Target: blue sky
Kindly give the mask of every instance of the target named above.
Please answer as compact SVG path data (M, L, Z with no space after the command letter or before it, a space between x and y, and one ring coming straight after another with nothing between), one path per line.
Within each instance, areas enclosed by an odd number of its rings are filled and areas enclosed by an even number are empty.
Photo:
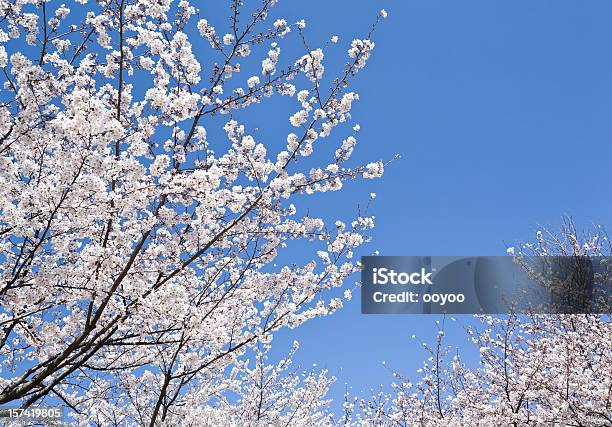
M383 255L502 255L509 244L532 239L538 224L557 229L563 214L572 215L581 229L595 223L611 226L612 210L606 183L612 182L612 28L609 24L612 3L601 1L580 2L570 1L480 1L458 2L429 0L413 1L316 1L280 3L287 16L305 17L309 23L307 35L316 41L336 32L344 43L364 32L379 9L384 7L390 14L375 34L376 48L370 64L354 83L362 99L353 110L355 120L362 124L356 156L360 159L390 158L397 152L403 157L389 166L383 180L348 186L344 193L328 195L318 208L323 211L354 207L370 190L379 194L371 210L377 221L373 245ZM329 318L313 320L296 331L280 334L276 342L279 352L296 336L302 343L297 360L305 366L327 367L340 378L332 396L341 397L346 381L357 391L393 381L381 362L412 376L425 356L418 342L410 338L413 333L430 342L434 336L436 316L360 315L358 296L343 310ZM464 332L456 325L447 330L448 343L460 346L467 358L475 355L464 345Z

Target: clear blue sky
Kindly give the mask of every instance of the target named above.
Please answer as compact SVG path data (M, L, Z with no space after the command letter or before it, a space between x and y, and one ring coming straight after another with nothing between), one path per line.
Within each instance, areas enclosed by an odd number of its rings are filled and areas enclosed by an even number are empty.
M571 214L581 228L594 223L612 226L612 204L607 193L612 177L612 3L605 1L478 1L460 2L427 0L413 1L316 1L283 3L278 7L309 20L308 35L316 40L335 32L341 36L341 42L368 30L371 19L382 6L390 15L377 32L375 53L368 67L354 83L362 98L354 109L354 118L362 124L356 156L360 159L389 158L399 152L403 159L389 166L385 177L364 187L351 184L343 194L326 195L317 211L351 210L370 190L379 193L371 212L377 217L374 246L384 255L503 255L508 244L532 239L538 224L557 228L562 214ZM357 391L393 381L381 362L412 376L425 354L410 336L416 334L427 340L433 339L435 316L361 316L358 297L342 311L329 318L315 320L290 333L282 333L277 340L278 352L288 346L287 342L296 337L302 342L298 362L326 367L340 377L332 396L340 398L346 381ZM461 345L464 334L456 326L448 331L449 343Z

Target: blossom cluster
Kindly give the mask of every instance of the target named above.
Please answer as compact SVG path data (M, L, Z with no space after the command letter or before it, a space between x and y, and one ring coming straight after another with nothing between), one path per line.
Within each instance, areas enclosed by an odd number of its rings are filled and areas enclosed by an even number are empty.
M321 83L327 76L322 47L282 58L280 43L305 34L305 21L269 20L277 1L265 0L252 11L240 2L230 2L229 20L207 15L189 0L83 2L77 14L63 4L25 0L0 4L0 66L5 71L0 120L0 404L40 404L58 398L75 424L120 425L318 425L327 419L325 393L333 379L323 372L304 372L289 368L294 349L285 361L273 365L266 357L275 331L335 312L352 296L344 284L360 270L354 256L369 241L374 219L363 212L348 225L336 226L337 218L319 218L307 195L340 190L347 179L381 177L384 164L348 165L357 139L333 134L331 130L351 121L350 110L358 94L347 92L354 70L364 65L365 52L349 53L347 67L339 69L328 90ZM295 97L302 108L278 122L287 125L286 145L263 139L253 126L246 109L276 95ZM308 246L310 257L288 265L275 264L293 241ZM336 156L317 153L318 138L327 138ZM313 156L308 168L296 159Z

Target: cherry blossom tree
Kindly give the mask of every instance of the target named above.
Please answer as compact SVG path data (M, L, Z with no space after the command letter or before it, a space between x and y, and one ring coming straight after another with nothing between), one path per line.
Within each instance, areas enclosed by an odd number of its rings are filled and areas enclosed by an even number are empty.
M78 0L76 6L38 0L8 0L0 2L0 66L4 80L0 110L0 404L65 406L73 422L85 425L313 425L327 421L325 393L332 380L323 372L303 372L291 366L292 353L280 363L269 363L268 354L274 331L334 312L352 295L349 289L337 290L359 267L352 254L366 241L374 220L363 211L346 223L312 216L317 207L307 202L312 194L340 190L348 179L381 177L383 161L350 166L359 125L351 123L351 106L359 97L348 86L363 68L374 50L373 31L387 13L381 10L370 33L343 46L336 35L321 47L310 48L304 20L293 23L276 15L276 0L264 0L256 5L231 0L224 17L206 16L189 0ZM295 107L281 120L287 128L285 141L261 141L255 130L268 122L248 122L249 112L277 96L295 98ZM278 266L274 262L292 241L302 241L312 251L309 260ZM347 64L330 77L324 65L326 49L344 49ZM303 50L298 56L283 54L282 45L292 41Z
M438 333L433 345L423 340L423 346L428 355L416 380L411 381L407 376L395 371L391 392L380 392L361 400L346 394L344 407L345 413L340 422L345 425L394 426L607 426L612 425L612 328L609 313L595 314L545 315L541 314L496 316L477 316L477 322L464 325L468 338L479 355L479 363L473 364L463 360L459 351L444 344L444 322L438 324ZM576 257L612 255L610 240L604 230L598 227L590 234L578 233L571 220L566 219L561 234L542 229L537 232L535 243L524 244L510 251L516 257L526 254L546 256L557 255Z

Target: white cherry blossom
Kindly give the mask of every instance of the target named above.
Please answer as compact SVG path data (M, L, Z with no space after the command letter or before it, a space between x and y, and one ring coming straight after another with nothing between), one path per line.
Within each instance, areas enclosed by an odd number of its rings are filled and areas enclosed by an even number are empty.
M350 130L350 112L357 95L347 89L374 46L370 41L353 44L344 69L323 68L324 47L308 48L302 43L309 38L304 21L294 17L270 21L276 1L264 0L256 5L232 1L225 16L210 16L208 6L186 0L123 0L115 2L79 0L78 8L51 1L24 0L0 3L0 66L5 70L0 119L0 405L63 405L72 425L253 425L324 425L330 422L326 393L334 378L324 370L302 371L291 364L297 343L282 362L272 363L267 358L275 332L335 312L353 295L344 285L355 279L360 266L352 259L368 241L374 219L363 212L340 229L334 225L335 218L319 218L309 195L340 190L347 179L380 177L383 163L348 164L357 140L334 129ZM264 137L258 130L269 124L260 118L270 96L296 97L297 106L278 119L278 109L269 118L273 127L286 126L287 142ZM308 249L304 261L285 265L275 263L294 241ZM256 124L247 109L257 103L260 110ZM330 150L317 150L323 135ZM301 48L281 49L281 41ZM297 161L310 155L309 164Z

